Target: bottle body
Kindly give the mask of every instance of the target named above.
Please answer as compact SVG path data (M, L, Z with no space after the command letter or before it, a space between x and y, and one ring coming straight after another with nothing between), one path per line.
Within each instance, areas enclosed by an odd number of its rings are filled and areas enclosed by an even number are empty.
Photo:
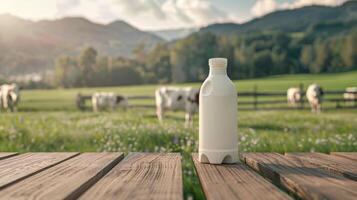
M234 163L238 161L237 127L237 93L234 85L227 75L226 72L226 67L217 69L211 66L210 69L210 74L203 84L200 91L199 108L199 161L205 163L217 164L226 163Z

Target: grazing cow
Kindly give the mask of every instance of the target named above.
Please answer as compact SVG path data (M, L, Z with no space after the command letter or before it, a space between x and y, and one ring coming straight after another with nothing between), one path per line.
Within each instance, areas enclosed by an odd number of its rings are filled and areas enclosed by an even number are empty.
M289 88L287 91L287 100L288 104L293 105L291 106L297 107L300 102L301 102L302 98L302 92L300 88Z
M115 95L114 93L108 92L97 92L92 95L92 103L93 111L95 112L102 111L106 109L110 109L112 112L118 106L122 106L120 107L127 108L128 106L128 101L126 97L119 95Z
M306 92L306 96L308 101L309 102L311 107L311 111L315 113L319 113L321 110L321 105L324 93L322 88L316 84L310 84Z
M160 87L155 91L156 109L157 116L161 124L164 116L164 110L182 110L186 112L185 117L185 126L187 127L191 126L192 122L192 115L198 110L199 98L199 90L189 87L182 88L174 87Z
M12 112L17 111L17 106L20 100L20 89L17 84L13 83L14 84L2 84L0 90L1 90L0 94L1 92L1 108L5 110L11 109L9 110Z
M357 87L347 87L344 94L343 93L343 97L345 100L352 101L352 100L357 101ZM351 103L353 106L354 102L353 102L348 102Z

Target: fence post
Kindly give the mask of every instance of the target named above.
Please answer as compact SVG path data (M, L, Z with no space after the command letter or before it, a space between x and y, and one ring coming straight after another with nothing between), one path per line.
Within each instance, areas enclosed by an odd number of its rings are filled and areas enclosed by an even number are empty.
M304 107L304 87L303 83L300 83L299 86L301 92L300 95L300 109L303 109Z
M254 85L253 91L254 103L253 101L255 111L257 108L257 85Z

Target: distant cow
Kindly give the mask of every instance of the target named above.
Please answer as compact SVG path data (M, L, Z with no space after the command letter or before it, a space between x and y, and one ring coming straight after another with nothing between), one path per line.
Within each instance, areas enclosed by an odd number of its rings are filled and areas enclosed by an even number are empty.
M156 107L156 111L158 119L162 123L164 115L164 110L181 110L185 111L185 126L187 127L191 126L192 122L192 115L198 110L199 98L199 90L189 87L182 88L174 87L162 87L157 89L155 93Z
M301 102L302 98L302 92L300 88L289 88L287 91L287 100L288 104L293 105L291 106L297 107L300 102Z
M317 113L319 113L321 110L321 105L323 98L324 93L322 88L316 84L310 84L306 92L306 96L308 101L310 104L312 112Z
M343 93L343 97L345 100L349 100L353 101L351 100L357 101L357 87L347 87L344 94ZM354 103L352 102L351 102L352 104Z
M0 99L1 107L2 109L6 110L10 109L11 112L17 111L17 106L19 102L20 98L20 89L17 84L13 83L14 84L4 84L0 86L0 91L1 97L0 95L1 101Z
M108 92L97 92L92 95L92 103L93 111L95 112L102 111L108 109L112 111L115 110L116 107L119 106L126 108L128 107L128 101L126 97L119 95L115 95L114 93Z

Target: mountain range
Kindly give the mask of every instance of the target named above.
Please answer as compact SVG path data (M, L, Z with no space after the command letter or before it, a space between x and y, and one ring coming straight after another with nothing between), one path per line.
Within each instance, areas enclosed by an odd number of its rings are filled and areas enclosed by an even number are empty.
M273 12L259 18L256 18L243 24L229 23L213 24L206 27L201 28L199 32L209 32L217 34L234 34L254 32L267 31L296 32L306 30L309 26L323 22L348 22L357 19L357 1L348 1L341 5L336 7L322 6L308 6L296 9L281 10L279 11Z
M94 23L84 18L75 17L71 17L55 20L46 20L35 22L22 19L11 15L6 14L0 16L0 73L5 74L24 73L28 73L52 68L54 58L62 54L71 55L77 55L83 47L93 46L101 55L114 56L130 56L134 48L143 42L148 49L161 42L165 42L165 40L151 33L141 31L134 27L123 21L116 21L106 25Z
M118 21L108 24L100 24L94 23L84 18L76 17L70 17L54 20L44 20L35 22L26 20L10 15L0 15L0 73L4 75L23 74L53 69L53 62L55 58L62 54L71 55L78 55L81 49L88 46L92 46L97 49L100 55L104 55L116 57L121 56L130 57L134 49L140 44L144 43L147 50L159 43L180 39L196 32L203 33L209 32L220 35L229 35L245 33L268 31L296 32L305 31L314 24L329 22L342 22L346 24L338 28L347 29L352 27L356 27L357 13L357 1L350 1L336 7L320 6L309 6L291 10L280 10L252 20L242 24L230 23L214 24L198 29L194 28L146 32L138 29L123 21Z
M168 41L171 41L184 38L189 35L198 31L200 29L198 28L181 28L177 29L170 29L166 30L152 31L150 32Z

